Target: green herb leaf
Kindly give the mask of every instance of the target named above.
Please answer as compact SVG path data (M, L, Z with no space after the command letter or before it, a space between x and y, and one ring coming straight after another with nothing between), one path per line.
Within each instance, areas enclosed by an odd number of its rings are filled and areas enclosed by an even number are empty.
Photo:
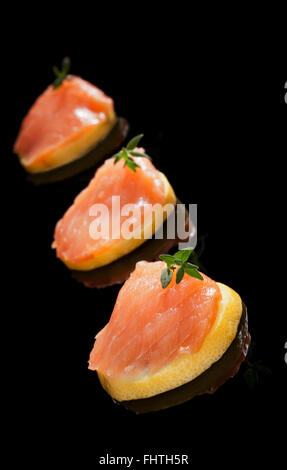
M184 249L175 253L174 257L182 262L186 262L189 258L191 254L193 251L193 249Z
M140 166L139 165L131 159L129 158L127 158L125 162L125 166L126 166L133 170L134 171L136 171L136 168Z
M160 260L164 261L167 265L169 267L173 265L174 263L174 257L171 255L167 254L163 254L159 256Z
M53 89L56 89L60 87L58 86L61 86L63 82L63 80L67 79L67 75L70 69L71 63L70 58L66 57L65 57L62 62L62 70L58 70L60 69L56 66L53 67L53 71L56 77L56 78L53 83Z
M199 266L189 262L185 262L185 267L192 269L194 269L198 270L199 268Z
M176 282L178 285L181 281L185 273L192 277L202 280L204 279L202 275L198 272L198 266L187 261L194 249L186 249L178 251L175 255L163 254L158 257L166 263L167 267L163 269L161 278L166 279L167 272L175 269L175 265L179 266L176 275ZM163 288L168 284L162 281Z
M168 268L164 268L161 273L161 283L163 288L166 288L170 283L172 279L173 273Z
M129 141L126 148L127 148L128 151L132 150L137 147L137 146L139 142L142 138L144 134L140 134L136 136Z
M152 158L148 155L145 153L133 151L129 151L129 154L133 156L144 157L149 158L147 159L152 160Z
M71 61L69 57L65 57L62 62L62 73L66 75L69 73L71 65Z
M141 134L131 139L127 145L127 147L123 147L121 151L114 155L114 164L115 164L122 159L126 160L125 161L125 165L134 171L136 171L136 168L140 168L140 165L137 164L131 156L138 156L145 157L150 159L150 158L147 154L134 151L133 152L133 148L135 148L139 141L143 136L143 134Z
M116 154L115 156L114 163L115 164L121 159L121 155L120 154Z
M196 269L192 269L186 266L184 266L184 270L186 273L187 274L192 277L196 278L200 280L204 280L204 279L201 275Z
M127 150L124 146L122 149L122 151L120 155L125 159L123 160L126 160L127 161L129 157L128 154Z
M61 73L57 66L53 66L53 71L56 77L61 77Z
M247 369L244 373L244 378L249 388L252 389L255 387L258 381L258 376L255 370L251 369Z
M177 270L176 277L176 282L178 285L181 281L184 275L185 269L184 271L184 266L182 266Z
M63 80L61 77L58 77L58 79L57 77L53 83L53 88L54 90L58 88L62 84Z

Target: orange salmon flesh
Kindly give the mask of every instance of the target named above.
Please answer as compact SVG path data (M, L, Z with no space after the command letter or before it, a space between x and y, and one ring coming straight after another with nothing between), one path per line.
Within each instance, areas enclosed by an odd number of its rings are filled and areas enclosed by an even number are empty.
M43 92L33 105L24 119L22 123L20 131L14 146L14 151L21 159L27 167L34 165L36 162L48 160L53 154L85 136L102 123L114 115L114 107L113 100L107 96L98 88L86 81L76 76L68 76L68 79L64 80L61 86L54 90L52 84Z
M220 289L214 281L204 275L203 281L191 277L185 274L183 279L179 284L175 284L175 272L171 282L167 288L162 288L160 279L162 270L166 265L161 261L150 263L145 261L137 262L135 270L120 290L110 321L97 335L93 350L90 355L89 368L107 376L115 377L124 376L138 376L142 374L154 374L169 363L179 355L188 352L192 354L199 350L210 330L218 312L221 295Z
M110 250L117 245L119 239L107 238L92 239L89 226L95 218L89 214L91 207L95 204L104 204L108 209L108 215L109 219L117 218L119 214L112 214L112 196L120 196L120 206L127 204L133 204L141 207L138 216L134 215L133 228L142 225L143 208L145 204L163 204L165 199L165 192L164 185L159 172L147 158L141 157L133 158L140 167L135 172L125 166L123 159L114 165L114 158L108 159L96 172L94 177L89 184L76 198L73 204L56 226L53 246L56 250L57 256L63 261L69 263L79 263L84 262ZM122 224L129 216L123 216L120 220ZM109 229L112 230L113 221L109 220ZM119 237L122 237L120 232Z

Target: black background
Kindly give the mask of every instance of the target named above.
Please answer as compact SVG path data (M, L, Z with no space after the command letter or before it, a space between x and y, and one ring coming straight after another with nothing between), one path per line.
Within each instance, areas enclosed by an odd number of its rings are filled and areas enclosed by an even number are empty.
M233 462L245 464L247 468L276 459L282 451L280 423L286 410L278 404L286 383L284 311L275 308L274 293L283 292L274 264L281 257L279 208L284 194L280 176L285 148L279 141L285 129L287 105L284 101L284 84L287 79L284 61L273 56L274 48L259 40L257 33L244 43L241 30L231 38L232 24L226 34L205 36L205 28L195 37L191 33L195 19L189 25L160 23L150 18L140 24L137 17L132 23L114 16L112 24L109 19L86 27L52 24L42 30L42 24L15 31L16 42L6 50L4 78L10 85L3 90L3 101L7 100L4 161L7 168L3 184L8 183L2 203L5 209L8 201L8 259L5 272L8 282L11 341L8 350L14 378L11 389L16 415L12 422L12 437L18 437L23 446L21 456L30 462L77 463L79 468L94 468L104 454L141 456L145 453L187 453L191 455L193 468L205 468L209 464L227 467ZM100 87L114 99L116 112L130 121L130 136L144 131L144 144L157 167L167 175L179 198L185 203L198 203L199 235L206 235L206 245L202 261L211 277L229 285L239 292L248 307L250 331L255 344L254 358L262 360L272 371L272 378L262 378L255 389L249 390L240 373L212 396L203 396L173 409L148 415L137 416L115 404L101 388L95 374L87 370L87 362L96 332L108 322L118 291L118 285L101 290L88 289L71 278L69 272L56 258L51 246L55 224L88 181L87 175L80 175L62 184L38 187L26 181L26 175L11 150L22 119L35 99L53 79L52 66L60 63L65 54L72 58L72 71Z

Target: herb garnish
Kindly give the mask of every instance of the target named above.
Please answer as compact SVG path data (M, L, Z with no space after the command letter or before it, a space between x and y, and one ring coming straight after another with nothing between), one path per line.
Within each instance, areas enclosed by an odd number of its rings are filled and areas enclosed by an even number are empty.
M264 364L262 360L254 360L254 355L256 358L256 342L253 338L249 347L247 356L243 364L243 368L242 369L243 373L243 377L248 387L252 389L269 376L272 375L272 371Z
M151 159L146 153L143 153L135 151L134 150L137 146L139 142L142 138L144 134L139 134L133 138L129 141L126 147L123 147L121 151L114 155L115 158L114 163L115 164L123 158L125 161L125 165L123 166L127 166L135 172L137 167L141 167L134 161L134 159L130 157L137 157L135 156L145 157Z
M62 70L59 70L58 67L54 66L53 69L54 75L55 73L56 78L53 83L53 89L56 89L62 85L64 79L67 79L67 75L70 69L71 63L70 59L69 57L65 57L62 62Z
M176 282L178 285L181 281L185 273L192 277L202 280L204 279L198 271L198 266L189 262L188 261L194 249L184 249L177 252L173 255L165 254L159 256L160 259L166 263L167 267L162 270L161 277L161 283L163 288L167 287L171 281L173 276L173 272L176 268L176 264L179 268L176 274Z

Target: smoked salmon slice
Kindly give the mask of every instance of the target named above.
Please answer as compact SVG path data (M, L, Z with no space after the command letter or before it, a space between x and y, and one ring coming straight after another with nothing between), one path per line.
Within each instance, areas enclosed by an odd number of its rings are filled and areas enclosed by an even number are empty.
M125 165L123 160L116 163L114 158L107 159L104 163L96 172L94 177L89 184L76 198L73 204L67 211L61 220L56 224L53 247L56 251L57 256L71 269L80 270L90 270L108 264L133 250L139 246L157 230L157 225L152 223L153 219L152 206L157 205L159 209L167 204L167 209L163 214L165 219L173 209L176 202L175 194L165 176L155 168L151 161L143 157L134 157L134 161L138 166L135 172ZM97 204L101 204L105 209L100 222L108 228L108 233L106 232L99 238L92 237L91 230L93 221L97 218L92 208ZM132 229L136 236L127 239L122 230L124 224L130 218L128 214L122 214L122 208L128 204L134 209L132 219ZM119 229L115 236L113 230L116 225ZM118 205L113 205L116 197ZM139 152L143 152L143 149L135 149Z
M204 275L204 282L186 275L179 285L173 280L171 285L166 289L162 288L160 280L161 272L165 265L162 261L151 263L143 261L138 263L135 270L121 290L118 297L109 324L98 334L90 359L90 368L110 376L129 375L136 375L144 373L155 373L178 355L188 351L192 353L198 351L204 339L210 330L216 316L221 293L216 283Z
M229 287L217 283L203 274L203 281L185 274L182 281L177 285L175 270L171 283L163 290L161 283L161 273L166 264L161 261L151 262L142 261L137 263L135 270L120 290L110 321L98 334L89 361L89 369L97 371L101 382L110 395L119 401L130 400L149 397L177 387L197 377L219 359L229 346L236 335L237 329L242 311L241 298Z
M33 105L24 119L14 146L14 151L18 156L22 165L30 172L34 173L47 171L61 166L79 158L85 154L107 136L117 120L113 100L97 87L76 76L69 75L56 90L51 84L36 101Z

